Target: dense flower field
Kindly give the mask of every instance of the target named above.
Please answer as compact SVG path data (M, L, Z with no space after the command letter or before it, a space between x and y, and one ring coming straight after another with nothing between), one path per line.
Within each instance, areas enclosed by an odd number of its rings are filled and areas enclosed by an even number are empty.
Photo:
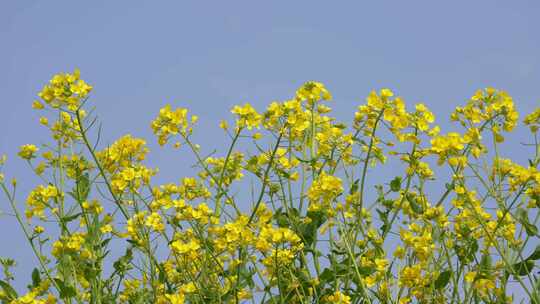
M162 107L150 125L161 147L190 150L199 174L161 185L152 180L159 170L144 161L150 152L144 139L126 135L107 146L100 145L101 129L96 128L96 115L88 110L92 88L77 72L57 74L45 85L32 107L43 114L39 122L52 133L50 142L39 145L30 144L20 147L19 155L42 181L20 203L16 195L17 181L0 173L0 185L36 257L37 265L29 280L29 290L19 295L13 287L12 260L3 257L4 276L0 282L1 303L165 303L511 303L519 299L540 304L538 225L540 202L540 146L538 135L540 127L540 108L532 109L521 120L511 97L503 91L491 88L479 90L450 116L462 131L444 133L435 123L435 116L423 103L407 108L403 99L388 89L370 92L365 103L357 107L353 122L347 125L330 116L331 93L319 82L306 82L289 101L273 102L261 112L246 104L233 107L234 122L224 120L218 125L231 140L222 155L205 156L196 141L198 117L184 108ZM508 159L500 152L507 135L519 126L531 130L525 141L532 152L530 159ZM371 175L388 161L399 162L394 178L373 187L367 185ZM444 191L435 194L436 185Z

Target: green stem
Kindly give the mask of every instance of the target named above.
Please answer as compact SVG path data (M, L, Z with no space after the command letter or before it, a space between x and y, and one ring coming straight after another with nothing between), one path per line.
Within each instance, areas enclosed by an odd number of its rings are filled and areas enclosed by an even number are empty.
M98 168L99 172L103 179L106 185L109 192L112 196L115 203L118 207L123 215L125 219L129 219L128 213L125 209L120 200L119 200L114 192L110 183L106 176L105 172L99 160L96 155L94 150L90 144L83 126L81 117L80 110L78 110L74 113L76 113L77 122L79 126L81 136L86 147L89 151L95 163Z

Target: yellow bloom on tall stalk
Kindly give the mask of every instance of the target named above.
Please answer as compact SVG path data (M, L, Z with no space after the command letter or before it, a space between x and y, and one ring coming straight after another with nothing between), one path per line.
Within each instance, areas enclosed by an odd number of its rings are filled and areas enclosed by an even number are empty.
M159 213L155 212L153 212L147 217L145 221L145 225L149 227L153 230L158 232L162 232L165 230L165 226L163 222L162 218Z
M198 117L194 115L188 120L188 110L184 108L177 108L172 111L171 105L167 104L166 106L160 109L158 117L157 117L152 121L151 126L154 133L158 138L158 143L162 146L167 143L170 138L178 134L182 135L184 137L190 135L192 132L192 125L198 121Z
M35 145L31 144L27 144L20 147L20 149L18 153L19 156L24 159L29 160L35 157L35 153L39 150Z
M242 179L244 175L243 172L244 154L239 152L232 152L228 159L226 163L224 158L218 158L210 157L206 158L205 162L208 166L210 171L218 178L219 178L222 186L229 186L233 181ZM216 181L214 179L210 179L210 183L213 185ZM207 172L203 171L201 175L206 176Z
M493 88L485 88L487 89L477 91L471 98L464 107L457 107L451 116L452 120L457 121L464 127L471 127L480 126L489 122L489 126L498 142L505 141L501 133L500 125L504 131L509 132L515 128L519 118L519 114L515 109L513 99L509 96L507 92L498 90Z
M328 175L324 172L322 172L309 189L307 195L310 200L309 210L314 211L325 210L325 212L333 212L329 208L332 201L338 197L343 191L342 181L337 177L330 175Z
M184 304L185 298L183 294L169 294L165 295L165 297L169 302L171 304Z
M317 101L323 100L327 101L333 99L330 93L322 83L313 81L307 82L301 87L297 90L296 95L296 99L300 101L307 101L308 105L310 106L314 105Z
M65 107L72 111L78 110L83 100L85 100L92 89L92 86L88 85L84 80L80 79L80 72L77 68L72 74L68 73L60 73L53 76L48 85L45 85L42 90L38 95L46 104L54 108L58 108ZM39 109L44 108L37 103L34 103L34 108Z
M46 298L44 297L40 297L41 292L36 289L34 289L25 294L25 295L13 300L14 301L8 302L11 304L54 304L58 303L56 297L52 294L48 294Z
M540 108L537 108L536 110L526 116L523 121L530 128L531 132L536 133L540 128Z
M330 295L325 297L325 303L347 304L353 303L351 301L351 297L339 291L335 291L334 293Z
M185 256L185 257L190 259L193 260L197 258L199 254L198 250L202 247L201 246L199 241L195 239L192 239L186 242L179 240L173 241L170 246L173 252L181 256Z
M64 236L59 240L53 243L52 250L51 254L58 258L65 254L71 254L76 253L80 254L84 258L90 258L91 254L89 250L84 247L86 240L86 233L75 233L69 236Z
M399 276L399 285L411 288L412 287L421 287L422 277L422 266L418 264L416 264L416 265L404 267Z
M302 245L301 240L293 231L287 228L275 228L271 226L267 225L261 229L256 245L256 248L263 252L271 249L275 245L288 244L294 248L301 248Z
M262 121L262 116L247 102L244 106L237 106L239 105L234 106L230 113L237 114L236 126L238 130L243 128L247 128L250 130L253 128L259 128Z
M45 186L39 185L30 193L28 197L26 202L27 206L26 213L27 218L29 219L35 216L42 218L46 217L44 211L47 209L53 210L51 203L56 201L54 200L61 198L63 195L55 186L51 185Z
M122 137L112 144L112 145L105 149L96 153L96 154L104 169L111 173L117 173L118 171L128 167L135 163L143 161L150 150L146 147L146 141L139 138L135 138L128 134Z
M453 156L461 156L461 152L465 147L467 140L458 133L454 132L451 132L446 135L441 135L434 137L431 141L431 147L430 151L434 154L437 154L439 158L437 163L440 165L444 163L444 161Z
M403 99L387 88L371 92L355 114L352 127L327 114L333 110L326 103L332 96L322 83L310 81L302 85L289 100L271 102L262 114L248 103L230 109L236 120L234 133L224 120L219 126L234 139L223 158L220 150L205 156L191 138L198 118L184 108L163 107L150 125L161 146L173 139L174 147L188 145L195 154L196 177L182 176L175 181L156 185L151 178L158 172L145 166L149 151L144 139L126 135L98 151L87 143L94 139L83 105L92 89L77 72L54 75L31 107L55 111L57 120L42 115L39 122L52 132L53 144L43 144L42 162L33 163L39 152L37 145L21 145L18 154L44 182L28 192L25 214L20 214L15 199L16 178L8 185L0 173L0 185L39 260L28 291L20 296L10 289L9 259L0 259L6 278L0 286L0 301L15 304L46 304L75 302L180 304L187 303L241 303L265 298L268 302L301 303L511 303L510 289L540 304L535 275L540 254L533 242L538 235L540 196L540 107L526 116L522 122L532 130L523 151L533 154L525 160L505 158L509 152L500 146L504 133L514 130L519 116L508 93L491 88L477 91L462 107L457 107L450 117L465 128L460 132L442 133L427 105L418 102L409 112ZM368 166L388 159L395 178L388 180ZM438 163L450 165L442 170L443 184L436 186L436 176L427 157L438 156ZM123 246L126 253L118 258L109 255L111 244ZM383 146L396 148L385 156ZM24 223L24 215L30 220L44 223ZM250 135L239 133L256 128Z
M366 104L359 106L354 119L354 127L359 129L363 126L365 126L364 130L364 134L370 136L370 131L375 125L375 123L384 112L386 109L390 107L389 99L394 95L392 91L388 89L382 89L378 95L376 91L371 91L366 100Z
M226 250L231 253L235 253L239 246L246 246L253 243L255 239L255 235L248 226L248 217L241 215L236 221L228 223L221 227L215 227L212 231L216 236L214 243L217 249L221 251Z
M487 296L494 288L495 290L496 285L493 279L488 278L485 274L481 274L474 271L470 271L472 272L468 272L465 276L465 281L472 284L473 288L482 296Z

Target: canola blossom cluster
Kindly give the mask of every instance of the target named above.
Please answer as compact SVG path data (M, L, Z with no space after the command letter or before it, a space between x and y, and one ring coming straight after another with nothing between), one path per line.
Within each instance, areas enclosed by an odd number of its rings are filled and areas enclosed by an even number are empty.
M350 125L331 116L332 95L321 82L306 82L290 99L272 102L262 111L247 103L231 108L232 117L216 124L230 141L228 148L210 153L196 143L198 117L185 108L169 104L160 109L149 126L163 150L171 142L181 163L192 154L194 173L163 183L157 183L158 168L148 165L148 141L128 133L106 146L100 140L102 130L95 130L96 117L84 111L92 90L77 71L55 75L39 94L32 107L42 114L38 122L51 132L50 143L21 145L18 155L41 180L19 202L16 178L9 180L1 169L7 157L0 157L0 185L8 204L1 205L17 218L37 262L26 290L16 290L11 270L16 263L8 257L1 257L0 302L8 304L100 303L150 303L167 304L200 303L392 303L540 303L540 252L538 224L540 216L540 108L528 110L521 120L513 100L505 91L489 88L480 90L449 115L456 125L452 132L443 132L431 110L423 102L409 107L403 98L386 88L369 93L365 102L359 102ZM504 149L505 140L522 125L524 159L516 159ZM392 178L385 179L378 172L391 165Z

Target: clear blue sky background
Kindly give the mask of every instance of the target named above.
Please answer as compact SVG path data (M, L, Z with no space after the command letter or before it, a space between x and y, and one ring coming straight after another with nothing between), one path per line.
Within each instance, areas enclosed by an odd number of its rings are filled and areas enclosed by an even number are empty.
M91 101L104 124L105 144L126 133L147 138L153 150L151 162L161 168L161 179L169 181L189 171L185 154L157 149L148 124L165 102L187 107L201 117L198 142L209 149L221 146L225 141L217 127L218 119L230 117L228 112L233 104L248 101L262 109L269 101L290 98L299 85L308 80L317 80L326 84L334 96L333 105L339 118L345 120L352 118L352 113L372 89L390 87L411 103L421 101L433 109L444 128L450 110L464 102L478 88L489 86L505 89L514 97L521 112L527 112L540 104L540 1L207 1L4 1L0 2L0 153L10 156L5 172L20 179L20 201L26 197L26 192L38 183L24 163L15 157L19 145L30 143L41 143L47 140L47 133L37 122L39 115L30 108L35 95L53 73L80 68L85 79L95 87ZM16 257L21 264L16 273L27 279L34 263L30 250L13 218L0 215L0 256ZM523 148L517 144L525 138L512 138L503 155L523 155ZM0 210L8 211L6 199L0 198ZM27 282L19 280L19 289Z

